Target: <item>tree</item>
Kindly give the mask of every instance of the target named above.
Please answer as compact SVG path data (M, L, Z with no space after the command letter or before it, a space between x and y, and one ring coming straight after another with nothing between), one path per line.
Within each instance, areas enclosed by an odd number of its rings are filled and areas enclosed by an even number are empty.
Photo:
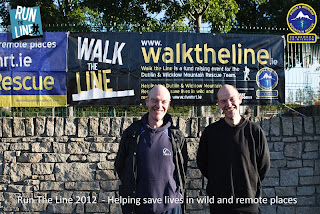
M265 1L258 0L254 1L250 0L237 0L239 7L239 11L236 18L238 24L248 26L270 27L279 28L288 28L286 20L288 11L292 8L291 7L299 3L303 3L299 0L281 0L283 1L276 0L263 0ZM306 0L302 2L309 5L316 11L316 14L320 9L320 1L316 0ZM319 32L320 27L318 23L313 32ZM320 20L320 16L318 16L317 24Z
M98 10L99 12L103 14L103 23L107 25L115 23L120 23L129 25L133 29L137 30L143 26L148 26L157 30L157 28L160 24L166 28L170 26L187 23L191 26L196 25L196 32L200 32L202 22L208 22L212 27L215 25L224 26L226 29L219 29L220 31L224 30L226 31L231 28L233 22L238 9L238 7L235 0L206 0L202 1L192 0L165 0L149 1L145 0L123 1L85 0L86 5L92 9ZM153 17L160 13L164 13L163 17L159 20Z

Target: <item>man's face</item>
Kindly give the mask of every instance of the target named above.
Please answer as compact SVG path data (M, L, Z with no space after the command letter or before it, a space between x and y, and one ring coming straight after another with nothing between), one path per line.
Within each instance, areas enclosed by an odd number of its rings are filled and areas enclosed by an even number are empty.
M163 119L166 113L170 106L170 95L167 89L161 87L159 88L151 89L153 90L149 95L149 96L146 100L146 106L148 107L149 117L153 119L152 120L158 121Z
M236 116L239 116L240 114L239 109L239 105L240 105L242 101L242 97L241 96L237 91L237 90L232 87L227 87L220 89L220 91L218 93L218 104L219 108L223 110L224 113L226 118L231 119L232 119Z

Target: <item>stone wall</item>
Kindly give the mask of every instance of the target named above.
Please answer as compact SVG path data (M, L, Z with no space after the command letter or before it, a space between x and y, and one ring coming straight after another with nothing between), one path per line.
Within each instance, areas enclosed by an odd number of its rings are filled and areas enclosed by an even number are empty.
M109 198L116 199L118 195L117 191L119 183L113 167L122 132L136 118L63 118L40 117L36 118L0 118L0 212L8 212L13 213L26 212L39 213L43 212L52 213L121 213L119 205L115 203L107 203ZM260 207L263 214L282 213L290 214L301 213L313 214L320 213L320 161L319 157L320 141L320 117L299 118L284 117L258 121L266 132L270 148L272 164L271 169L263 184L263 196L268 201ZM198 198L205 195L204 187L206 183L196 165L196 153L201 132L215 118L174 118L174 121L186 135L189 154L187 192L188 197ZM208 213L208 208L206 204L194 202L187 203L188 213ZM274 204L270 205L271 200Z

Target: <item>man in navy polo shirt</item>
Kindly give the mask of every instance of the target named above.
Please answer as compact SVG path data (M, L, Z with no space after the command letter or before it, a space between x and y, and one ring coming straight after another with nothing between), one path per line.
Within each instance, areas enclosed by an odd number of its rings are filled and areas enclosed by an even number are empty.
M184 190L187 154L183 133L172 125L172 121L171 117L167 112L170 106L170 94L167 88L161 85L157 85L150 90L145 102L149 112L143 116L141 120L135 122L128 128L124 131L115 163L115 167L121 182L119 189L120 196L126 198L136 198L141 203L127 203L122 206L123 213L153 213L180 214L184 210L181 205L184 200Z

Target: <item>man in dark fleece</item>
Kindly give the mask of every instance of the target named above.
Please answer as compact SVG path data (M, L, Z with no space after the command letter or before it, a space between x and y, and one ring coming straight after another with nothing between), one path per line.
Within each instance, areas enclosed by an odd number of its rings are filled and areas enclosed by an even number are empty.
M127 203L122 206L123 213L144 213L149 214L153 213L180 214L184 210L181 205L184 200L184 190L187 155L185 140L182 132L173 126L171 116L167 114L170 104L170 94L167 88L161 85L157 85L150 90L145 102L149 112L143 116L141 120L135 121L129 128L125 130L121 140L115 163L115 168L121 181L119 188L119 195L124 198L134 198L136 203Z
M259 205L258 200L261 196L261 182L265 177L270 167L270 156L267 141L264 132L258 124L249 121L240 115L239 108L242 101L242 97L234 86L228 85L223 85L218 92L218 106L224 113L225 117L214 123L209 125L204 131L200 139L199 148L197 154L197 163L199 168L202 173L208 180L207 188L206 189L208 196L214 197L214 203L210 203L210 212L216 214L255 214L259 213ZM222 198L227 201L221 202Z

